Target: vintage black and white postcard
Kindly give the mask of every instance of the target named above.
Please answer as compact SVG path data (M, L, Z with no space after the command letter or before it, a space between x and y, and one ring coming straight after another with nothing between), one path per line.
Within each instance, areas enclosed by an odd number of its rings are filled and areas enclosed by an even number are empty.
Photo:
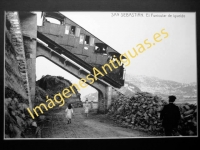
M4 36L5 40L4 55L4 88L5 92L4 107L4 139L101 139L132 138L193 137L198 136L197 123L197 59L196 12L133 11L45 11L5 11L5 17Z

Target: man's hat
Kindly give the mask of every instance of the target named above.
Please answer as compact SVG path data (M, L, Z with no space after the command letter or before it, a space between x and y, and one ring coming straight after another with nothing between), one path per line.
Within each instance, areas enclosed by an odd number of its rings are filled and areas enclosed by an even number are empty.
M174 102L176 98L176 96L172 95L170 95L169 98L169 102Z

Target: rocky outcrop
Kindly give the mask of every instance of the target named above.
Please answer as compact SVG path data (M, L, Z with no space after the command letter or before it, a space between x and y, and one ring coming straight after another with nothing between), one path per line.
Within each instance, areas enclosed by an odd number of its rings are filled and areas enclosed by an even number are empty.
M36 83L37 87L36 90L36 95L40 95L38 96L36 96L39 101L42 99L46 101L46 96L53 98L54 95L58 93L63 91L63 89L68 88L70 87L72 83L68 80L63 77L59 76L53 76L48 75L44 76L39 80ZM79 103L81 107L82 106L82 102L80 100L80 95L81 95L78 91L75 86L73 87L75 94L71 93L73 95L69 98L66 98L65 100L67 104L72 103L74 103L74 107L79 107ZM41 94L37 94L38 92ZM46 92L46 95L45 94Z
M25 102L24 104L24 99L19 96L15 91L10 90L9 89L10 93L12 91L12 93L8 95L11 96L11 97L7 98L5 98L4 106L5 114L5 138L26 138L30 137L30 135L34 138L41 137L40 127L37 125L37 121L32 119L27 111L28 106ZM12 96L17 96L13 98L11 98Z

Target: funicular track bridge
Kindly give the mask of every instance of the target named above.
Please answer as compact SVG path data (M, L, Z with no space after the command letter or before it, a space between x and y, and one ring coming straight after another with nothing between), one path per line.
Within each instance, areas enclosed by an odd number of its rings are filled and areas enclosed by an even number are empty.
M108 73L103 76L98 77L98 79L92 84L88 83L98 91L98 112L105 112L109 107L111 103L113 89L118 88L124 86L124 69L123 64L120 59L121 54L108 45L80 26L62 14L58 12L42 12L42 16L43 20L42 26L37 26L37 14L30 12L18 12L22 35L23 35L24 48L26 57L28 78L30 90L30 98L34 107L35 92L36 70L36 58L41 56L46 58L73 75L79 79L84 78L89 74L93 75L93 67L97 68L99 71L104 72L106 70ZM48 18L52 18L58 20L60 24L51 23ZM108 66L104 66L104 71L101 67L108 63L112 70L112 72ZM119 67L114 67L110 64L110 60L112 60L113 64ZM123 55L121 59L126 59Z

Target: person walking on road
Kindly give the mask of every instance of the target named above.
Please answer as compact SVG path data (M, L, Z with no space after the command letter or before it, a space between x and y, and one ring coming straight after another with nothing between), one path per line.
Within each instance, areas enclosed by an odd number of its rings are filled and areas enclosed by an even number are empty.
M169 104L165 105L162 110L161 113L160 118L162 121L162 125L165 131L165 135L168 136L172 136L173 131L176 130L177 130L179 121L181 117L179 107L174 104L174 102L176 98L176 97L172 95L170 96L169 97Z
M85 107L85 111L86 117L88 117L89 107L88 99L86 98L85 104L84 109Z
M93 101L91 99L90 106L91 104L91 109L93 109Z
M66 116L68 123L68 124L72 122L71 121L73 113L73 109L71 104L69 104L65 111L66 112Z

